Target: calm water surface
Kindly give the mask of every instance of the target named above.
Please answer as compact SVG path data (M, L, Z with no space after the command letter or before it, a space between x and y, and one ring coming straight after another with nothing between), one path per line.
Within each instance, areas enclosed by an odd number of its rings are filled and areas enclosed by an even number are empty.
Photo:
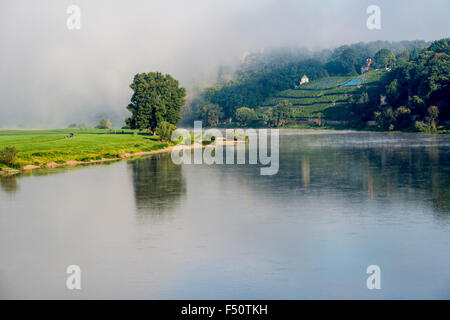
M438 135L293 131L282 130L280 140L280 170L276 176L259 176L259 166L241 165L174 165L167 155L106 165L48 171L0 179L0 298L57 298L68 299L91 298L205 299L402 298L450 298L450 135ZM77 264L82 268L82 291L66 290L66 266ZM366 268L373 263L381 267L381 290L368 290Z

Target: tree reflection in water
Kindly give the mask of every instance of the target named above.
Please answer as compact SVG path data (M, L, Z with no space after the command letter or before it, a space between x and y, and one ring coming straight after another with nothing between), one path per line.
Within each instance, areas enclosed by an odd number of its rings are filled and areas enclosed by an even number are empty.
M174 210L179 207L180 202L186 193L186 182L182 170L182 166L174 164L171 159L169 154L165 154L129 162L129 167L132 172L133 185L137 212L140 219L146 220L149 218L154 221L170 218Z
M6 176L4 177L0 177L0 186L3 191L7 193L14 193L17 191L18 191L19 186L18 185L16 176Z

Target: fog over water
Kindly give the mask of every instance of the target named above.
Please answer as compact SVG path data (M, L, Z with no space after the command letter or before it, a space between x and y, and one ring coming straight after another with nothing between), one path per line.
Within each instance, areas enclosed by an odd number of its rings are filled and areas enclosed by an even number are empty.
M34 173L0 178L0 299L108 299L450 299L450 135L427 135L423 134L286 130L280 132L280 167L277 175L261 176L259 165L174 165L169 154L102 165L42 170ZM72 263L82 268L82 290L67 290L65 270ZM376 264L381 268L381 290L367 290L367 266Z
M252 0L138 1L22 1L1 1L0 8L0 127L47 127L64 126L71 122L86 121L101 112L119 118L127 114L125 108L132 93L128 86L136 72L160 71L171 74L187 87L207 83L218 64L235 64L245 52L282 47L305 47L311 49L329 48L361 41L386 40L433 40L446 37L450 24L447 14L450 10L450 2L446 0L416 1L353 1L349 0L299 1ZM382 12L382 30L372 32L366 28L366 8L372 4L380 5ZM67 8L71 3L81 7L81 29L69 31L66 26Z

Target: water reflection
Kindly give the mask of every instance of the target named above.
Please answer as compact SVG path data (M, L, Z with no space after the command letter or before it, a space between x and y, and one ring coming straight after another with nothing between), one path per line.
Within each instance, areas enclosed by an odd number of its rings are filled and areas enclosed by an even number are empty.
M379 141L372 141L370 136L361 141L356 142L339 135L307 135L305 136L286 136L281 138L281 165L278 175L268 178L265 185L272 189L275 183L277 187L283 189L285 193L293 193L299 191L299 184L294 181L300 178L303 189L318 194L327 191L331 194L338 193L345 197L358 197L372 199L378 198L404 200L420 197L425 201L431 200L436 209L448 213L450 201L449 195L450 185L450 154L446 138L439 140L435 137L430 141L422 141L419 135L410 135L410 140L400 142L396 139L386 140L380 139L380 135L374 135ZM301 167L301 173L297 173L298 163ZM362 191L366 196L361 195Z
M303 186L306 190L307 189L309 188L310 178L310 167L309 158L306 156L302 156L301 166L302 170L302 178Z
M182 166L173 164L169 154L164 155L160 155L145 159L139 159L128 163L132 178L137 212L141 220L145 220L149 218L159 220L164 219L172 213L179 205L186 193L186 182L183 175Z
M450 298L450 250L450 136L325 132L309 133L282 131L280 138L280 170L276 176L261 176L257 165L174 165L168 155L117 163L113 165L65 170L55 169L60 174L7 177L0 182L0 298L73 298L73 292L66 290L63 275L68 264L77 263L83 267L87 285L77 297L82 298L226 299L379 298ZM380 264L386 286L377 292L366 290L366 269L369 264Z
M3 191L7 193L14 193L18 190L19 186L18 185L16 176L8 176L4 177L0 177L0 186Z

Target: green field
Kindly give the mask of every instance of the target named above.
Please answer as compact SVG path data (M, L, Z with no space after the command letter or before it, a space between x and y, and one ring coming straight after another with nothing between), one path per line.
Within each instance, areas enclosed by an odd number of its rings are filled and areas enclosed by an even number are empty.
M298 88L281 91L266 99L263 103L257 110L260 115L268 108L276 105L286 99L294 105L294 116L304 118L316 118L320 112L324 119L333 120L348 120L349 101L351 97L360 95L364 88L376 84L381 78L384 72L379 70L372 70L362 75L346 77L332 77L321 79L305 84Z
M127 153L133 153L161 149L169 145L158 141L158 137L141 134L136 134L131 130L115 130L83 129L58 129L56 130L0 130L0 150L7 146L15 147L18 152L15 164L10 166L0 163L0 171L10 167L18 169L26 165L33 165L44 166L51 162L62 164L69 160L84 161L117 158L122 154ZM75 136L68 138L72 132Z

